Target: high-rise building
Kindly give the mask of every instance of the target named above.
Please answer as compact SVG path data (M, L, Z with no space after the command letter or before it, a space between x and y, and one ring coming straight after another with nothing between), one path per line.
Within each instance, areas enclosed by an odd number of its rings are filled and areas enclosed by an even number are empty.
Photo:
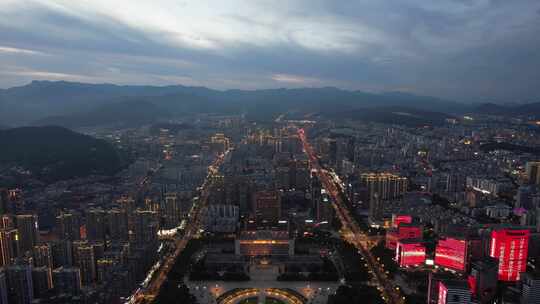
M34 298L33 285L32 274L30 265L12 265L7 267L7 276L9 300L9 304L31 304Z
M530 234L530 230L516 229L500 229L492 231L491 235L490 256L499 260L499 280L504 281L518 281L520 274L526 271L528 252L528 247Z
M540 185L540 161L532 161L526 163L526 168L527 180L529 184L533 184Z
M314 211L312 215L316 218L318 218L317 213L316 211L318 207L317 206L322 199L322 194L321 192L322 186L319 180L315 174L312 174L310 178L310 189L309 196L311 200L312 204L312 210Z
M134 214L134 242L136 247L140 248L153 245L156 243L159 225L156 212L144 210L136 210Z
M59 294L66 293L64 294L78 295L81 290L81 279L80 270L77 268L68 268L60 267L55 269L54 269L52 274L53 278L53 285L56 293Z
M227 196L227 187L225 181L225 179L223 175L219 175L214 178L212 184L212 190L209 195L208 202L209 205L220 204L226 204Z
M320 141L320 146L319 151L321 151L321 155L325 156L327 158L328 162L331 166L335 166L337 163L337 155L338 149L336 140L332 138L323 138L321 142Z
M165 194L165 198L163 202L163 205L161 209L162 213L162 216L164 220L164 229L171 229L179 226L182 212L181 203L176 192L170 192Z
M159 202L150 198L145 198L144 202L143 209L152 211L159 212L160 208L160 206Z
M79 244L74 244L74 252L76 256L76 264L79 268L81 273L81 279L83 286L87 286L93 284L95 280L96 276L96 267L95 269L96 261L93 247L86 243L81 243Z
M16 216L16 223L17 229L19 233L19 245L20 253L24 254L27 252L32 252L33 248L38 242L38 219L36 215L28 214L21 214Z
M291 188L291 177L292 173L290 167L286 166L276 167L275 172L276 182L276 186L278 189L282 189L287 190Z
M479 304L484 304L493 303L497 291L498 275L498 262L496 259L487 257L471 262L471 273L468 279L471 291L474 297Z
M32 270L32 276L34 295L35 298L42 298L47 295L49 291L53 289L52 272L50 268L46 267L33 267Z
M54 267L53 266L53 261L51 247L49 244L42 244L34 246L33 253L33 258L34 266L39 267L44 266L50 268Z
M128 219L126 211L121 209L112 209L107 212L107 221L108 233L111 240L116 241L128 241Z
M72 266L73 264L73 257L72 242L68 240L59 240L50 242L49 243L51 250L52 257L53 263L53 268Z
M120 209L124 210L128 215L135 211L136 207L135 201L132 197L126 196L124 196L119 199L115 202L120 206Z
M5 214L0 216L0 229L11 229L15 227L12 216L8 214Z
M468 285L466 281L456 280L444 280L439 282L438 291L438 300L437 304L472 304L471 295Z
M94 256L96 261L105 256L105 243L103 242L92 242L91 245L93 249L94 253Z
M520 280L521 298L521 304L540 304L540 275L537 273L523 273Z
M388 173L365 173L360 175L360 185L367 190L366 195L363 199L367 201L372 197L376 192L381 200L388 200L396 198L402 195L407 191L408 183L408 179L394 174Z
M71 240L80 240L80 225L81 227L80 215L76 212L68 212L59 214L56 218L56 224L55 228L57 234L60 239Z
M423 230L422 226L413 223L407 224L401 223L397 229L388 229L386 233L386 248L391 250L395 250L397 246L397 242L404 240L415 239L422 239L423 235Z
M274 222L279 220L281 216L281 197L280 192L275 190L269 191L260 191L255 193L253 210L258 221L261 222L267 221L270 222Z
M295 163L294 177L293 182L293 186L295 189L299 189L304 190L308 188L310 179L310 174L309 165L307 160L297 160Z
M470 262L472 257L480 257L480 252L482 251L480 239L476 239L452 237L440 239L437 244L435 254L435 263L437 266L457 271L464 272L468 271Z
M113 269L115 265L115 264L114 260L105 258L104 258L97 260L97 279L98 283L103 283L108 281L112 278L113 274Z
M215 135L211 137L210 141L212 149L212 151L218 152L220 153L225 151L229 149L230 145L230 142L228 138L222 133L216 133Z
M369 202L369 222L376 225L382 223L383 219L383 202L380 198L379 194L377 192L373 192L371 196Z
M102 241L105 239L106 223L105 211L100 208L90 208L86 213L86 227L87 239L93 241Z
M0 229L0 267L9 265L14 258L16 257L17 251L18 237L18 233L16 229Z
M237 203L240 209L240 214L248 214L251 207L251 203L252 199L251 198L253 190L253 182L245 177L239 177L237 183L235 179L235 184L237 185L238 193L238 199Z
M239 222L239 207L234 205L210 205L207 210L204 222L206 229L211 232L215 232L228 233L235 232Z
M536 194L535 187L531 185L523 185L518 188L514 197L515 201L514 206L516 208L523 208L528 210L532 210L537 206L534 206L533 202L533 198L534 198Z
M6 273L3 268L0 267L0 304L8 304L8 294L7 277Z
M0 216L10 212L8 211L10 211L8 207L8 190L4 188L0 188Z
M334 215L334 211L330 197L325 193L323 194L322 194L317 198L315 208L316 206L315 218L318 223L324 222L324 221L328 222L328 223L332 221Z
M425 261L426 251L425 245L419 240L410 239L408 240L402 240L397 242L396 249L396 255L395 259L399 266L401 267L418 266L424 264Z

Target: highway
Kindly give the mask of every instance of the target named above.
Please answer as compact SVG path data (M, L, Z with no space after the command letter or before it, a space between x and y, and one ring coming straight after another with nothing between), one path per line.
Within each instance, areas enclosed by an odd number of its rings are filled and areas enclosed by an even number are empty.
M390 304L402 304L405 302L390 280L385 273L384 269L371 253L367 245L370 241L370 237L364 232L360 228L350 213L346 204L343 200L344 194L338 178L334 173L321 167L318 157L306 138L305 131L299 127L298 133L303 145L304 150L309 158L311 164L311 168L315 171L324 188L333 200L333 206L342 225L344 239L354 245L362 255L366 261L369 270L373 273L373 277L378 287L382 294L383 300Z
M175 263L176 259L184 249L189 241L196 235L200 227L203 210L207 203L211 188L212 180L219 172L219 168L226 158L226 155L230 152L228 150L218 156L214 162L208 167L208 174L204 182L201 187L199 200L194 202L193 206L189 213L188 217L189 221L185 229L185 233L175 240L175 248L174 252L162 260L160 269L155 271L147 287L138 289L127 299L126 303L131 304L136 304L151 303L159 293L161 287L167 278L169 272Z

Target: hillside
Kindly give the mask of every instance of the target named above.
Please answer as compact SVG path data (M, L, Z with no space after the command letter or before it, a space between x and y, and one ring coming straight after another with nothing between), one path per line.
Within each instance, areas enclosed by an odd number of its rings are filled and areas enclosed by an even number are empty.
M120 127L128 127L141 125L153 122L155 120L169 116L169 112L165 108L161 108L152 103L141 98L122 98L121 102L114 100L107 104L100 105L95 109L84 112L69 114L62 116L53 116L42 119L32 123L32 125L39 126L55 125L70 128L88 127L102 125L112 125Z
M5 143L0 151L0 164L14 164L31 171L33 175L46 181L51 181L96 174L110 175L116 173L122 165L121 159L117 152L110 144L105 141L71 131L65 128L48 126L49 127L25 127L0 130L0 142Z
M444 124L447 118L452 118L453 116L439 112L417 110L417 109L402 107L392 107L369 108L361 109L346 112L342 111L337 111L330 114L330 117L337 120L342 119L360 120L379 123L404 125L414 127L429 125L440 125Z
M473 111L474 113L491 115L506 116L512 116L510 115L519 116L529 116L533 117L540 118L540 101L535 103L531 103L515 105L499 105L491 103L486 103L476 106Z

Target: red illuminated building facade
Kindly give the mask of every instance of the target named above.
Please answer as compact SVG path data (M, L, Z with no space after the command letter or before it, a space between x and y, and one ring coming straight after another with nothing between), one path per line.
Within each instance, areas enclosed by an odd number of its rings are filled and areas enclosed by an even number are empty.
M412 224L405 224L401 223L397 229L391 229L387 230L386 235L386 248L391 250L395 250L398 242L402 240L413 239L422 239L422 227L418 225Z
M461 272L467 271L472 257L479 258L482 256L482 251L480 239L473 239L449 237L448 238L440 239L436 247L435 254L435 265L448 269Z
M396 261L400 267L418 266L425 263L426 249L424 245L420 240L404 240L397 242L396 253Z
M399 224L411 224L413 219L412 216L408 215L404 215L394 214L392 216L392 226L393 228L397 228L401 225Z
M464 271L466 267L467 245L465 240L451 238L445 239L440 239L436 247L435 258L435 265L446 268L452 269L458 271Z
M530 230L504 229L493 230L491 236L490 256L499 260L498 276L499 281L505 281L514 282L519 280L521 273L526 271Z

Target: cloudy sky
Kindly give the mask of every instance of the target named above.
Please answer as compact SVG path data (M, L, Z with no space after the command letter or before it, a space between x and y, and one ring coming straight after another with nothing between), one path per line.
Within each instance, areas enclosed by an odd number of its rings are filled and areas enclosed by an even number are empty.
M316 0L210 0L0 0L0 88L25 84L34 79L65 80L98 83L108 82L122 84L173 84L200 85L221 89L231 88L254 89L258 88L335 86L342 88L377 92L384 91L403 91L465 101L540 101L540 0L358 0L354 1Z

